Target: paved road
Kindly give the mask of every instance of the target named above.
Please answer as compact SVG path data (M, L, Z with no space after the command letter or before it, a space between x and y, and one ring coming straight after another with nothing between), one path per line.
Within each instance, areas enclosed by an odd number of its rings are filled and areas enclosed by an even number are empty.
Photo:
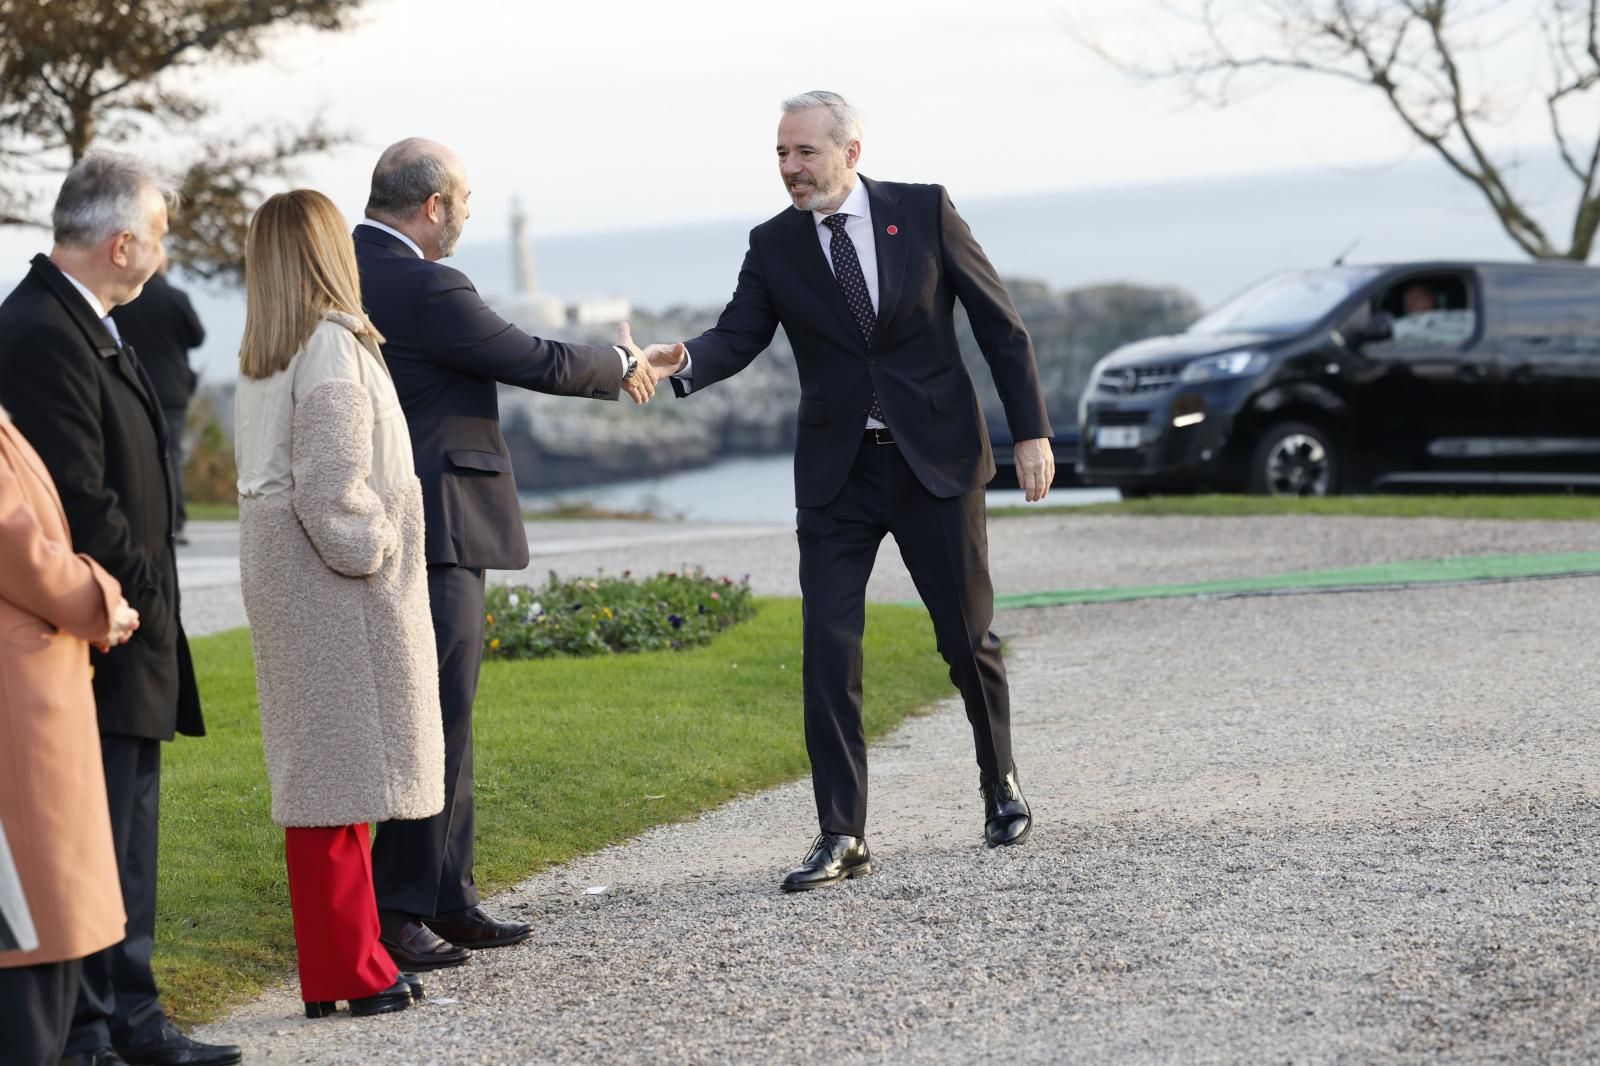
M872 1062L1589 1062L1600 1052L1600 721L1592 711L1597 578L1418 590L1130 603L1006 612L997 623L1008 643L1020 764L1040 825L1022 849L983 850L969 736L959 706L947 700L873 749L872 843L879 869L871 878L794 899L776 892L776 879L810 839L808 786L796 782L538 876L494 903L535 922L535 938L428 979L435 1003L388 1019L303 1021L292 986L276 990L204 1032L247 1045L249 1061L430 1063L807 1061ZM1219 576L1399 558L1594 547L1594 525L1252 519L1209 520L1064 518L994 523L996 585L1031 579L1063 587ZM784 534L690 534L703 551L777 555ZM548 556L581 569L595 547ZM891 567L877 592L900 598ZM757 584L779 580L771 558Z

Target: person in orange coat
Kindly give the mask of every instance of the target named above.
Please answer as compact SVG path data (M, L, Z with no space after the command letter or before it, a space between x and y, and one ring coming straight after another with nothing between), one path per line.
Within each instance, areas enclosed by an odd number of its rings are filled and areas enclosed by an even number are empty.
M86 555L75 555L59 495L41 459L0 408L0 606L0 815L38 942L32 950L0 952L0 1063L33 1065L59 1062L68 1036L83 957L123 940L126 920L111 831L88 649L91 642L103 650L126 641L138 624L138 614L124 601L119 583Z

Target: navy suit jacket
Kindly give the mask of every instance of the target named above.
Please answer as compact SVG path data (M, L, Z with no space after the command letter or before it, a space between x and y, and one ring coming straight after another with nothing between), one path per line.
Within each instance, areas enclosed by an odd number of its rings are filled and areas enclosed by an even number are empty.
M27 275L0 306L0 402L44 461L62 500L75 550L94 559L121 583L124 598L140 613L140 624L129 643L105 653L90 650L100 733L168 741L177 732L197 736L205 733L189 646L179 616L179 590L173 532L177 499L168 452L167 425L155 389L136 357L121 349L64 274L45 255L38 255ZM23 565L6 559L0 565Z
M960 299L991 371L1015 440L1052 437L1031 341L1001 281L941 186L879 182L862 177L869 198L879 274L879 310L870 347L865 343L824 254L811 212L790 208L753 229L735 291L714 328L689 342L693 392L742 371L768 345L781 324L794 350L801 385L794 474L797 507L825 507L842 489L858 447L873 389L900 450L923 486L936 497L955 497L980 488L994 477L995 467L978 395L962 362L953 324L953 301ZM679 397L691 390L673 380Z
M547 393L615 400L619 393L623 364L614 348L540 340L525 333L490 310L465 274L451 267L422 259L398 238L370 226L356 226L354 236L364 309L385 339L382 348L406 416L424 499L427 562L477 568L520 569L528 564L529 552L509 454L499 424L497 385L502 383Z

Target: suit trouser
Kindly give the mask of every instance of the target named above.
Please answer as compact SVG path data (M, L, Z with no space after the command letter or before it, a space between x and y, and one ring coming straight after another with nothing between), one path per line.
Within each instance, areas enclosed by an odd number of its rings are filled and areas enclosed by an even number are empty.
M443 811L427 819L382 822L371 851L378 908L426 917L443 915L477 905L479 899L473 878L474 816L472 709L481 665L485 624L485 581L483 569L429 565L428 586L438 656L445 753L445 797Z
M0 1035L0 1066L54 1066L63 1055L70 1028L81 979L81 959L0 969Z
M302 999L307 1002L346 1000L372 995L390 987L398 977L398 968L379 941L379 922L374 895L368 826L364 824L336 827L288 827L285 831L285 853Z
M804 721L820 827L824 832L864 836L867 799L866 743L862 721L863 636L866 586L883 536L892 534L933 622L938 648L962 697L973 732L980 775L998 778L1013 770L1007 682L998 639L989 629L993 614L993 593L988 571L985 497L982 489L954 498L935 497L922 486L896 446L868 442L862 444L839 496L824 507L799 509L797 520L803 602Z
M80 1054L100 1048L136 1044L157 1039L165 1019L151 965L155 929L161 740L102 735L101 744L115 850L127 921L125 939L84 959L77 1006L67 1047L68 1054Z

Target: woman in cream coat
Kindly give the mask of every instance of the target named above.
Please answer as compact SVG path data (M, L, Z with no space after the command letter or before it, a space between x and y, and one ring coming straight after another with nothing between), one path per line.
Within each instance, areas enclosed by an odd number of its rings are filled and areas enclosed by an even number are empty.
M236 396L236 454L239 476L242 585L252 637L274 820L286 827L286 853L302 993L309 1017L332 1013L338 1000L349 1000L353 1014L373 1014L406 1008L412 993L380 942L366 823L431 816L443 806L443 745L436 658L426 587L422 501L404 417L378 345L381 339L362 313L356 264L348 227L330 200L315 191L298 190L269 198L256 213L246 242L247 316Z
M0 408L0 608L0 822L10 847L34 933L28 950L0 951L0 1061L52 1065L61 1058L75 1004L81 958L123 940L125 917L110 824L88 650L90 642L104 648L127 641L139 617L124 601L119 583L86 555L75 555L60 498L42 461Z

